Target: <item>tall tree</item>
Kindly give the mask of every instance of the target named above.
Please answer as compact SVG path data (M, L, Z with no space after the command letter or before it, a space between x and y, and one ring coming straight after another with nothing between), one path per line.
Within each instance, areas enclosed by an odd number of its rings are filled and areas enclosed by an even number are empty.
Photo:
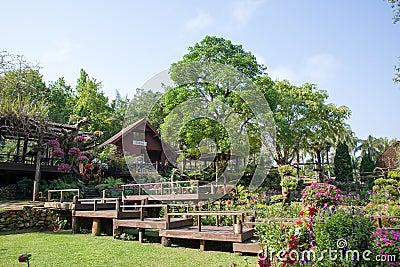
M108 99L101 90L101 82L99 82L95 79L89 77L85 70L81 69L79 78L77 82L76 90L77 94L76 100L72 116L70 117L70 121L75 122L79 120L84 117L90 118L91 123L84 126L83 130L87 130L91 132L98 130L104 132L104 138L110 138L113 133L109 129L111 122L107 120L111 117L111 109L108 102Z
M62 77L56 81L49 84L49 91L48 99L49 107L51 111L49 115L51 121L60 123L64 123L64 124L69 122L69 118L72 116L74 107L75 105L76 97L71 86L65 83L65 79Z
M222 155L231 154L234 145L245 146L245 140L240 144L239 139L232 138L223 128L240 128L241 136L246 138L250 144L248 148L254 153L259 152L261 145L259 135L260 124L256 123L254 112L238 91L243 92L247 85L251 87L250 83L265 74L265 67L258 63L254 55L244 50L242 46L234 44L230 41L222 38L208 36L188 49L188 53L184 55L182 61L172 64L170 73L171 79L177 86L167 88L164 97L164 112L166 116L161 127L161 133L163 137L175 135L181 149L188 151L198 151L206 142L217 145L215 153L219 152L221 157L219 160L223 161ZM206 116L190 117L200 110L205 112ZM262 107L257 102L254 106ZM196 98L200 101L192 103ZM236 124L231 121L235 120ZM247 151L243 150L238 153Z
M11 132L7 133L17 139L24 138L26 143L29 138L33 138L37 140L38 150L36 161L36 167L34 181L33 196L33 200L36 200L38 196L41 172L41 158L43 142L43 137L46 130L46 123L48 120L48 106L45 101L47 89L40 73L38 66L27 61L23 56L11 54L5 51L0 51L0 92L2 97L0 99L0 121L1 125L7 125Z
M360 175L362 175L362 176L367 174L373 172L374 168L374 163L369 153L368 152L363 155L362 158L360 165Z
M359 145L356 148L355 152L361 151L361 156L363 156L368 153L371 157L371 159L375 162L380 155L387 149L394 140L388 141L390 140L386 137L375 137L371 135L369 135L366 139L362 140L359 141Z
M336 181L343 182L348 182L353 180L353 171L351 159L349 152L349 149L346 143L340 142L339 142L337 146L335 155L334 160L334 168L336 179Z
M305 143L308 148L314 152L317 162L317 170L319 174L319 179L322 183L324 176L323 167L322 160L323 162L322 154L323 150L327 148L329 144L338 139L338 133L345 131L346 127L345 121L351 113L347 106L337 106L330 103L326 103L327 95L326 91L322 90L315 90L314 99L315 100L312 105L310 105L306 116L307 120L306 125L306 136L307 142ZM304 86L311 88L315 87L315 85L309 84L305 84Z

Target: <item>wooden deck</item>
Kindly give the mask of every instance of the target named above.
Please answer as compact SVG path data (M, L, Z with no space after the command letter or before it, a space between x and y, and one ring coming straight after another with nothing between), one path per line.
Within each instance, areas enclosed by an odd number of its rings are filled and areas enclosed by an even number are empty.
M139 216L140 212L138 211L122 212L114 210L98 210L94 211L82 210L81 211L77 210L73 210L72 212L72 216L77 217L98 218L107 218L111 219L120 218L139 218Z
M168 226L164 218L144 218L143 220L137 219L114 219L113 221L114 229L121 228L131 228L154 229L160 229L175 228L187 226L192 226L194 221L190 218L186 219L187 218L171 218Z
M261 249L260 245L258 241L258 238L254 237L252 238L247 240L243 242L237 243L233 243L233 251L236 253L248 253L255 254L259 253Z
M253 228L243 228L243 232L239 234L233 233L233 226L202 226L200 233L197 227L198 226L192 226L188 227L183 227L172 229L164 230L160 230L159 236L169 238L193 239L198 240L216 241L225 242L242 242L252 237L255 231Z

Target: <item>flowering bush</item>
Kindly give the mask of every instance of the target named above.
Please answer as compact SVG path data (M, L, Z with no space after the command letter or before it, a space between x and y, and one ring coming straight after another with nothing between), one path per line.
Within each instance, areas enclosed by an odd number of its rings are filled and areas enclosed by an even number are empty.
M388 259L388 265L394 265L397 263L389 260L391 260L392 259L388 258L388 255L395 255L395 259L392 260L400 259L400 231L379 229L372 234L373 244L376 247L376 251L381 255L385 255L386 259Z
M86 156L82 155L80 156L78 156L77 160L79 161L77 162L83 163L87 162L89 160Z
M61 172L67 173L71 172L72 168L71 165L67 164L68 163L64 163L60 165L57 170Z
M79 152L80 157L81 156L84 156L88 158L89 159L93 158L92 157L92 153L88 151L83 151Z
M69 149L68 154L71 155L79 155L80 151L80 149L76 147L73 147Z
M361 266L369 266L370 262L360 256L358 259L353 255L345 257L339 257L339 255L348 255L346 251L352 251L356 250L361 253L367 249L373 251L373 248L370 243L370 237L374 229L373 221L371 221L369 217L364 215L361 209L353 208L337 208L333 207L329 208L322 209L315 218L313 233L315 242L315 250L320 254L324 252L322 251L337 250L337 259L326 257L322 262L318 262L316 266L348 266L358 264Z
M53 151L53 156L55 157L62 158L64 156L64 152L62 150L58 149Z
M50 140L47 142L47 146L48 145L54 148L58 148L60 147L60 143L56 140L52 139L54 140Z
M302 196L301 200L304 206L314 206L318 208L321 208L325 206L329 206L336 205L340 204L341 200L341 196L340 194L341 190L337 189L334 185L322 183L314 183L305 188L302 192Z
M80 135L81 136L77 136L74 138L74 142L79 143L80 142L84 142L85 141L85 137Z

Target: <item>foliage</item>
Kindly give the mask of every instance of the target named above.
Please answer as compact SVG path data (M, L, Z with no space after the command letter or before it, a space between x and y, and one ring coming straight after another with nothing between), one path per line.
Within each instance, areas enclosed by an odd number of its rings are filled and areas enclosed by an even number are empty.
M111 115L111 111L110 107L108 103L108 99L101 90L101 83L92 78L89 77L85 70L81 69L79 78L77 82L76 90L77 94L72 116L70 117L70 121L76 122L80 119L85 117L89 118L91 123L82 127L82 130L85 130L91 132L98 130L105 132L105 138L111 137L114 133L107 131L110 124L107 120Z
M368 173L372 173L374 169L374 163L369 153L366 153L362 158L360 166L360 175L367 175Z
M373 162L377 162L376 161L381 154L395 141L393 140L388 141L390 140L388 138L384 137L375 137L371 135L369 135L366 139L360 140L358 141L362 142L356 147L354 152L357 153L355 152L361 151L361 156L364 156L365 154L369 154Z
M400 196L400 173L396 171L389 171L386 179L382 177L374 180L374 184L373 189L375 195L380 196L384 196L382 197L386 200L382 200L385 202L390 201L398 201L398 200Z
M289 190L295 190L297 187L298 183L298 179L296 177L292 177L288 176L289 177L283 177L281 181L281 186L286 189Z
M111 189L118 185L124 184L123 180L120 178L115 178L111 176L104 179L101 184L97 185L96 184L96 189L100 190L98 191L100 192L107 189Z
M22 179L17 182L17 189L20 194L26 197L26 196L30 196L32 193L33 183L33 179L25 177L22 178Z
M49 113L49 117L52 122L62 123L64 124L69 123L69 119L72 115L76 99L72 87L66 83L65 79L62 77L54 82L50 82L48 87L50 92L47 97L48 97L49 108L53 111Z
M0 189L0 199L3 200L11 200L15 198L17 191L17 185L15 184L11 184L6 186L1 186Z
M321 210L321 213L316 216L313 233L315 237L315 245L316 251L320 253L325 250L334 249L338 249L338 254L347 255L345 251L352 250L356 250L361 253L367 249L373 250L371 246L369 246L370 237L374 229L373 224L369 218L370 217L365 216L360 209L350 208L345 208L341 209L337 208L331 208L329 209ZM338 266L340 260L343 266L348 266L354 263L355 259L347 257L338 257L334 262L330 257L325 257L323 261L319 263L315 266ZM360 255L358 264L368 264Z
M304 188L302 192L302 196L301 200L304 206L312 206L320 208L327 206L331 206L338 205L341 201L340 190L336 188L336 186L328 184L322 183L314 183Z
M131 101L123 108L126 110L126 114L125 119L127 120L124 125L129 125L143 118L146 118L156 130L159 130L160 126L163 122L165 116L164 111L164 100L163 95L161 92L149 90L145 90L140 88L137 88Z
M65 175L57 179L53 180L49 182L49 188L47 189L71 189L78 188L78 181L71 175Z
M206 36L203 40L188 48L188 53L183 56L183 62L192 62L196 61L203 62L213 62L232 66L244 74L250 79L254 79L263 74L266 68L262 65L257 63L256 57L251 52L245 51L241 45L232 44L232 42L223 38L212 36Z
M349 154L349 150L347 144L342 142L339 142L337 146L335 155L334 160L334 170L336 178L337 181L342 182L346 182L353 181L353 170L352 165L351 158Z
M122 234L118 234L114 236L114 239L117 239L127 241L131 241L135 240L135 237L130 234L126 233L120 233Z

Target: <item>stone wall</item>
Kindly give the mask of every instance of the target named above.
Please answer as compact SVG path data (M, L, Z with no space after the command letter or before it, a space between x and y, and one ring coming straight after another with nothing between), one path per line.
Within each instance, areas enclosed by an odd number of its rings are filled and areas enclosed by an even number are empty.
M0 231L12 230L21 229L29 229L31 228L43 230L47 229L52 230L54 226L58 219L63 220L68 220L67 227L70 227L71 223L71 212L51 210L43 207L36 207L26 206L21 210L6 210L0 212Z

